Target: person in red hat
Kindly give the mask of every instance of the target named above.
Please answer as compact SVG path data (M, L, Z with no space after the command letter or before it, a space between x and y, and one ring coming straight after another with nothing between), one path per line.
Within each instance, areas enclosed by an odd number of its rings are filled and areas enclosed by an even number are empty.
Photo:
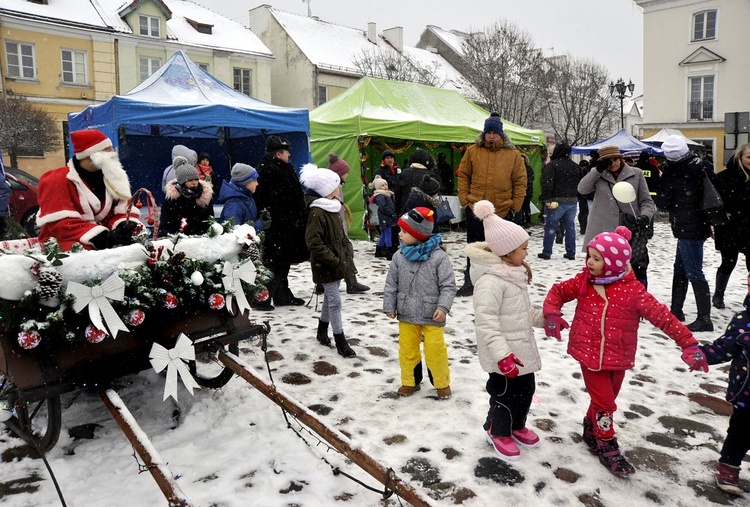
M131 197L129 180L109 139L99 130L92 129L71 132L71 138L74 154L66 166L51 170L43 175L38 186L39 209L37 223L41 227L39 242L44 243L54 237L63 251L68 251L76 243L89 250L94 249L98 250L131 243L133 234L141 228L138 209L134 208L127 214L127 200Z

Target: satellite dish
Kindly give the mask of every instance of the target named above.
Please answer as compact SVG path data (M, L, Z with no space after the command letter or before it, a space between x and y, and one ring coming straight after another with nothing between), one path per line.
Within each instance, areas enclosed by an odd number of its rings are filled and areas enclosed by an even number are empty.
M612 192L616 200L622 203L631 203L636 200L636 193L634 187L630 183L626 182L618 182L612 187Z

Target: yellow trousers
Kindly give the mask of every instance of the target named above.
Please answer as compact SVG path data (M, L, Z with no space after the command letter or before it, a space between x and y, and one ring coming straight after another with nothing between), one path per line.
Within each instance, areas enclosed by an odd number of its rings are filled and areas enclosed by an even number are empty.
M424 334L424 354L427 367L432 374L435 388L440 389L450 386L450 376L447 349L444 339L443 326L413 324L399 321L399 359L401 370L401 381L404 386L415 386L414 369L417 364L421 362L420 345Z

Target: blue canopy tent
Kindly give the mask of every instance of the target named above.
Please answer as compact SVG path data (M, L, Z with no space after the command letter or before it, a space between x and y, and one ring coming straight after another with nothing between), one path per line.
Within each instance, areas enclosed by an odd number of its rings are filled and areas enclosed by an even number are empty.
M573 154L590 154L591 151L598 150L603 147L613 145L618 147L621 153L634 152L645 152L650 154L659 155L663 154L662 150L657 147L643 143L632 136L624 129L621 129L611 137L585 146L575 146L571 149Z
M183 144L197 152L208 152L211 156L214 169L221 178L227 179L232 164L242 162L256 166L265 151L265 140L268 135L280 135L291 142L291 161L297 168L310 161L309 139L309 114L306 109L286 108L259 101L236 91L218 80L196 65L182 51L178 51L148 79L126 94L114 96L105 103L88 107L81 112L69 114L69 131L96 128L106 134L117 148L124 167L128 171L133 189L144 187L153 191L158 200L162 199L161 180L164 169L171 164L171 150L174 145Z

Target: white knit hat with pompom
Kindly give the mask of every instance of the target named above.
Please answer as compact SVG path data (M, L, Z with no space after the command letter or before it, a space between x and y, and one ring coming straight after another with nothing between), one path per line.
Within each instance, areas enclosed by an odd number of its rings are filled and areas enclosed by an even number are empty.
M483 222L486 241L491 251L498 256L504 256L521 246L529 240L529 234L521 227L512 222L502 219L495 214L495 207L490 201L482 200L474 204L473 213Z
M322 197L326 197L339 187L341 183L340 176L328 168L320 168L311 163L307 163L302 168L300 172L300 181L309 189L315 192Z

